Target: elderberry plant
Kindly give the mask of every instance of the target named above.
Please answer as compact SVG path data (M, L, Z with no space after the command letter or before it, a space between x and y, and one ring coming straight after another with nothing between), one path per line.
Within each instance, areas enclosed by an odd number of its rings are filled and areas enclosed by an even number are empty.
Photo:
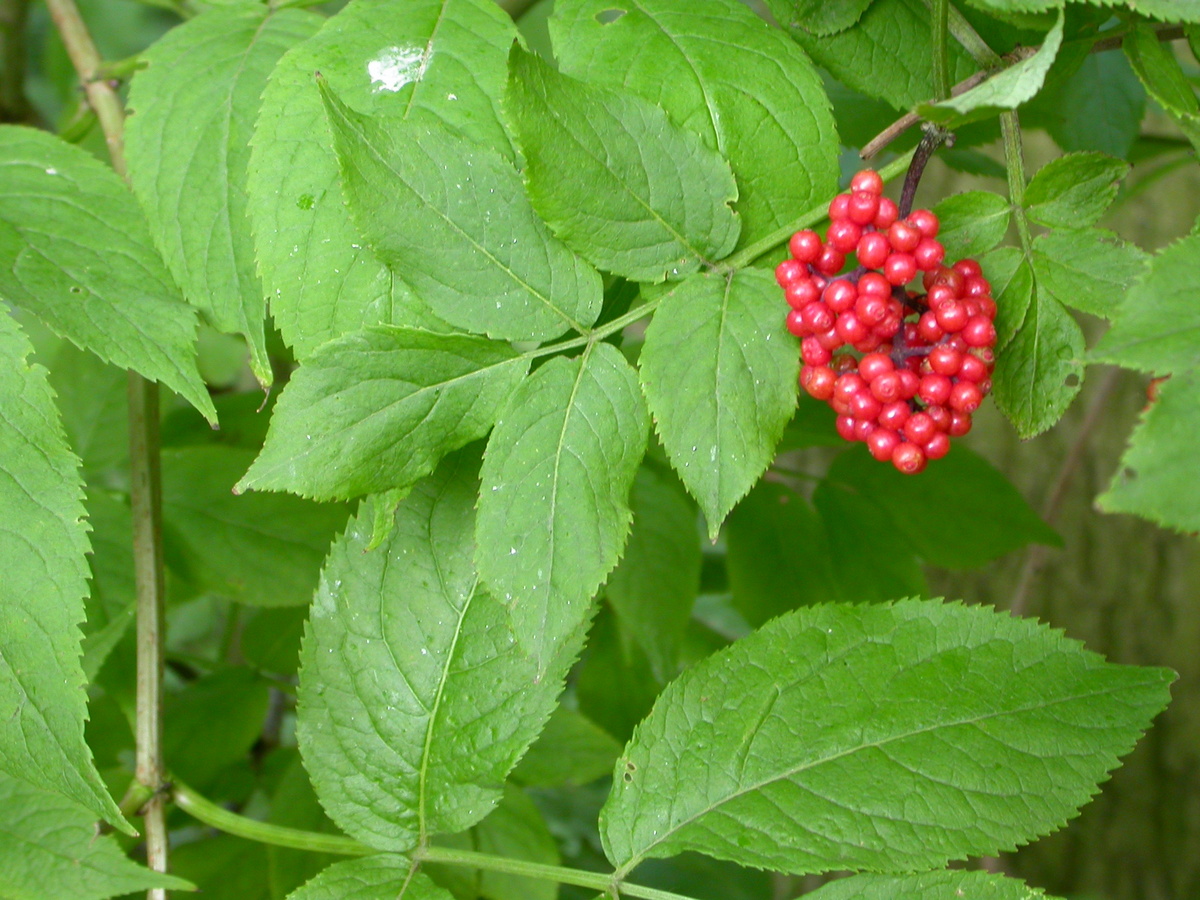
M102 4L44 0L72 73L34 72L2 66L0 145L0 899L81 899L188 891L253 900L552 900L559 895L674 900L713 895L1017 900L1044 894L1003 870L949 865L1009 851L1065 826L1169 702L1170 669L1110 663L1051 626L984 606L930 599L923 566L971 569L1028 545L1062 543L1000 471L963 441L987 395L1022 439L1047 431L1065 414L1091 363L1112 364L1163 378L1099 507L1200 531L1194 461L1200 236L1191 233L1152 255L1099 227L1136 159L1200 147L1194 60L1200 11L1182 3L948 0L552 0L352 0L344 5L164 0L131 32ZM976 186L914 211L919 179L930 161L1007 181L1005 195ZM1136 154L1141 106L1123 112L1114 87L1150 98L1174 131ZM1027 177L1020 115L1042 124L1064 152ZM1129 61L1125 82L1095 76L1098 57ZM110 58L113 32L146 38ZM1100 130L1081 94L1111 106ZM846 147L878 160L844 165ZM1089 350L1083 331L1110 322Z

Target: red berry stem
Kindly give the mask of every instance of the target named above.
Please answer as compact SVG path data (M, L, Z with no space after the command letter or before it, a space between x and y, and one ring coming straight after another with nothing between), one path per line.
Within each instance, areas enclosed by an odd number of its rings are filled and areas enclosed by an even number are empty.
M942 145L953 146L954 136L952 132L931 123L927 123L923 128L924 132L908 168L898 206L899 216L902 220L908 216L912 209L917 188L927 165L932 156Z

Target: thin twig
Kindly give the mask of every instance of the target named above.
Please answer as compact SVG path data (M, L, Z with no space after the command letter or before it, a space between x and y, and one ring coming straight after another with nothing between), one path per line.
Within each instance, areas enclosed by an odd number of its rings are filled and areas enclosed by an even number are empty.
M945 129L928 123L914 154L907 171L898 206L898 213L901 218L907 217L912 209L917 189L926 167L935 152L944 144L953 145L953 134Z
M1121 369L1113 368L1104 377L1080 425L1079 430L1060 467L1049 495L1042 509L1042 517L1047 523L1052 525L1061 512L1071 480L1082 461L1092 433L1104 416L1111 396L1121 378ZM1044 545L1034 545L1027 552L1009 608L1014 615L1024 614L1034 579L1048 560L1049 552Z
M162 510L159 440L158 386L130 371L128 385L131 467L131 505L137 612L136 780L153 794L142 808L148 866L159 873L168 871L168 847L162 753L162 697L164 618L164 591L161 518ZM127 179L123 140L124 108L113 86L102 75L102 58L73 0L47 0L47 7L103 130L113 169ZM147 900L166 900L166 889L156 888L147 891Z
M907 130L921 121L921 117L915 112L910 112L898 119L865 144L859 154L864 160L869 159L876 155ZM950 93L951 97L956 97L976 86L988 78L991 73L980 70L952 87Z

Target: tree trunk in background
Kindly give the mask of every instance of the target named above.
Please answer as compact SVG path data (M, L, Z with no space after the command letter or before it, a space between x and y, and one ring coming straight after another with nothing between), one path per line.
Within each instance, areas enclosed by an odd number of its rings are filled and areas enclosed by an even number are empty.
M1047 550L1022 599L1023 613L1057 626L1115 662L1172 667L1181 675L1172 690L1172 703L1094 801L1066 829L1002 859L1004 869L1058 896L1118 900L1189 900L1200 897L1200 558L1196 538L1167 532L1134 517L1099 514L1091 505L1112 477L1131 430L1146 402L1146 377L1122 372L1105 397L1052 523L1064 538L1065 548ZM1096 394L1102 390L1109 370L1094 366L1067 417L1050 432L1022 445L990 404L967 442L1009 473L1035 509L1044 510ZM1200 196L1200 175L1192 165L1112 215L1104 225L1150 250L1187 231L1197 212L1191 200ZM1015 553L979 572L930 572L931 588L948 596L1009 609L1028 561L1025 553ZM923 186L929 197L964 189L945 174L945 184ZM1092 328L1089 343L1103 328Z

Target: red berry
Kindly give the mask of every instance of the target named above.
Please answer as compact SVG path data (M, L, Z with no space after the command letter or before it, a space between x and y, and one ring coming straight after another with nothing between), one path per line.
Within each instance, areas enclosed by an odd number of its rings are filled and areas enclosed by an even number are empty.
M838 194L831 202L828 209L829 219L833 222L847 219L850 196L849 194Z
M845 254L829 246L825 246L822 250L818 258L813 265L820 273L830 276L837 274L845 264Z
M876 295L860 294L857 299L855 307L855 312L862 321L872 327L880 326L888 317L889 311L886 300Z
M832 352L842 347L845 342L838 334L836 328L832 328L825 332L822 332L816 335L817 340L821 343L821 345Z
M801 357L805 365L810 367L827 365L832 359L832 352L823 345L818 338L811 336L802 338L801 347Z
M897 221L898 217L898 209L895 203L886 197L880 197L880 203L879 210L874 222L874 227L881 232L888 230L893 223Z
M894 371L895 365L888 356L878 353L870 353L863 357L858 364L858 372L865 381L869 383L879 376Z
M963 296L975 297L990 296L991 292L991 288L990 284L986 279L976 276L971 276L964 279Z
M860 226L849 220L840 220L832 223L829 227L826 238L827 245L844 254L848 254L855 251L862 234L862 230Z
M997 307L995 302L990 295L985 294L977 297L975 299L979 306L981 314L992 320L996 318Z
M962 413L973 413L982 403L983 395L978 385L968 381L961 381L953 386L948 403L953 410Z
M900 377L902 390L901 397L906 400L913 398L918 393L920 380L918 375L912 370L905 368L898 371Z
M944 332L940 325L936 322L936 317L933 311L929 310L921 314L918 323L918 335L924 341L931 344L935 343L943 337Z
M923 271L934 269L940 265L945 255L945 250L942 244L932 238L926 237L921 240L913 251L913 255L917 262L919 269Z
M800 263L813 263L818 257L822 248L822 242L818 234L811 230L802 230L795 233L789 241L789 249L793 258Z
M793 309L788 313L785 324L788 331L795 336L803 338L810 334L809 329L805 326L798 310Z
M817 366L807 365L801 370L800 383L808 394L816 399L827 401L832 397L836 376L832 369L824 365Z
M953 269L959 273L963 278L968 279L972 277L977 277L981 275L981 268L978 262L972 259L963 259L953 264Z
M987 364L973 353L967 353L962 356L961 366L957 374L959 380L968 381L979 383L987 379L989 373Z
M873 421L877 418L882 410L882 404L869 391L860 391L852 396L847 402L848 407L851 415L860 420Z
M870 294L890 299L892 287L883 276L876 272L867 272L860 277L858 283L858 293L863 294Z
M836 372L840 374L846 372L857 371L857 360L849 353L837 354L833 361L833 367Z
M836 421L835 426L838 433L844 440L851 441L856 440L855 429L857 422L852 416L846 415L839 415Z
M951 300L943 303L936 308L935 313L938 324L947 332L958 332L962 330L969 318L968 313L964 305L958 301Z
M883 181L880 175L874 170L866 169L858 172L852 177L850 185L853 192L867 192L878 196L883 191Z
M866 389L866 385L863 379L855 372L848 372L838 376L834 390L834 398L846 403L856 394Z
M886 404L896 401L900 396L902 388L900 375L895 372L888 372L879 375L870 381L870 390L873 396L881 403Z
M857 297L857 289L853 283L844 279L838 279L830 282L825 288L822 294L822 299L827 307L834 313L842 313L854 308Z
M917 263L913 256L907 253L898 252L892 254L885 263L883 272L886 279L894 286L901 286L906 284L914 278L918 270Z
M835 315L824 303L817 301L808 303L800 308L801 319L813 334L827 331L835 325Z
M969 346L980 347L994 345L996 338L996 330L991 320L982 314L971 318L967 321L962 330L962 337Z
M865 226L871 224L877 215L879 208L879 193L864 191L854 191L850 196L847 213L850 221L860 226Z
M924 285L927 290L931 290L934 286L943 285L950 289L954 297L962 297L965 282L962 276L952 268L940 267L933 272L925 274Z
M903 431L906 437L914 443L919 445L925 443L938 430L934 421L927 412L916 412L911 415L904 424Z
M881 427L897 431L901 429L912 414L912 410L906 401L900 400L885 404L876 420Z
M948 430L950 426L952 418L952 412L944 406L938 405L931 405L925 409L925 413L930 417L934 424L935 432L944 432Z
M869 437L878 427L874 422L867 419L857 419L855 423L854 433L856 441L867 441Z
M949 434L943 432L939 432L932 437L923 447L926 458L930 460L934 460L942 458L949 452L950 446Z
M962 364L963 354L946 344L941 344L931 350L927 357L930 368L932 372L942 376L953 376L957 374Z
M785 291L785 297L790 305L794 308L799 309L810 303L819 299L821 292L814 281L808 277L803 278L788 285Z
M892 457L893 464L899 471L905 474L917 474L925 468L926 458L924 451L914 443L902 442L895 447Z
M865 267L873 269L881 267L886 261L891 252L891 245L885 236L877 232L870 232L862 235L857 245L856 252L859 263Z
M775 272L776 279L780 286L786 289L789 285L794 283L807 276L807 271L805 266L799 261L792 259L787 259L782 262L776 267Z
M939 228L939 222L937 216L929 210L919 209L911 212L907 220L915 228L925 237L932 238L937 235Z
M894 431L883 427L875 429L868 437L866 442L871 455L878 461L885 462L891 460L896 446L901 443L900 436Z
M952 412L950 428L948 430L948 434L953 437L960 437L966 435L970 430L972 426L972 419L970 413Z
M953 385L949 377L931 372L921 378L918 395L922 401L928 405L943 405L948 401Z
M856 316L854 312L848 311L838 315L836 327L837 334L847 343L854 344L865 339L871 331L870 327Z
M910 254L918 245L922 237L921 232L907 221L897 221L888 228L887 235L889 242L896 252Z

